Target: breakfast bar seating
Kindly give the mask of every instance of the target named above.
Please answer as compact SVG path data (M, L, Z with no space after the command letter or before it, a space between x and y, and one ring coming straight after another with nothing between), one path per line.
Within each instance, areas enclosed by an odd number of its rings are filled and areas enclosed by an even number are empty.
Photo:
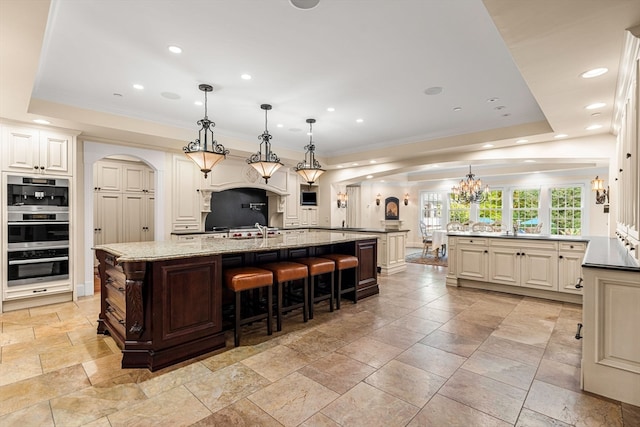
M235 293L234 345L238 348L240 341L241 326L255 322L266 318L267 322L267 331L268 335L272 335L272 313L273 299L272 295L273 275L272 271L254 267L241 267L228 269L224 271L224 282L226 287ZM267 298L265 311L242 318L242 295L243 291L255 290L261 288L266 288ZM255 304L244 304L258 306L259 302ZM260 300L254 298L253 302ZM260 307L254 307L254 311Z
M309 298L308 293L308 269L306 265L300 263L287 261L282 261L259 265L261 269L270 270L273 274L273 279L277 286L277 331L282 331L282 319L284 312L302 308L304 322L308 322L308 302ZM302 281L302 296L301 301L297 299L293 292L293 287L295 281ZM286 287L286 295L283 295Z
M338 254L328 254L323 256L334 261L335 263L335 269L338 273L336 300L336 308L340 310L341 300L341 295L347 293L353 292L354 296L353 300L356 304L358 300L358 288L357 284L359 283L358 274L358 258L352 255ZM344 287L343 280L343 270L354 269L354 274L355 276L353 282L348 285L348 287Z
M313 320L314 304L321 301L329 300L329 311L333 313L334 307L334 277L335 263L333 260L321 257L308 257L304 258L297 258L295 261L306 265L308 269L309 279L309 318ZM328 291L325 293L320 293L318 278L324 274L328 274L330 278L329 282Z

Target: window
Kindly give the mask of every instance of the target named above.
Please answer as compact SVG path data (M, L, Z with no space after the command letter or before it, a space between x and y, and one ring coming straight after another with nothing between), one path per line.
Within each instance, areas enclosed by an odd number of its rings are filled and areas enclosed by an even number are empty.
M467 223L470 219L470 208L469 204L464 204L456 202L450 198L449 201L449 222L453 221L457 221L461 223Z
M512 219L513 223L519 222L521 231L526 232L533 232L539 225L539 203L540 189L515 189L512 193Z
M550 207L551 235L580 235L582 231L581 223L582 219L582 187L566 187L564 188L551 188L551 205Z
M441 193L429 192L421 194L422 202L422 216L421 221L425 224L427 228L434 229L438 229L443 228L442 223L442 211L443 205Z
M502 221L502 213L503 203L502 190L491 190L488 194L487 199L479 205L478 218L479 222L490 224L501 225Z

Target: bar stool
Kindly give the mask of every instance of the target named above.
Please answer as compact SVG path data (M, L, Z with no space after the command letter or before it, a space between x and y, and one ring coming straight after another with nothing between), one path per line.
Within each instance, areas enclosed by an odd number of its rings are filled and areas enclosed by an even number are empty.
M224 271L224 279L226 287L235 293L235 316L234 343L235 347L239 346L241 326L267 318L267 329L268 335L272 335L272 313L273 299L272 295L273 275L272 271L254 267L241 267L239 268L231 268ZM257 289L260 288L266 288L267 294L267 302L266 313L261 313L242 319L242 311L241 296L243 291Z
M294 261L306 265L308 269L309 283L309 318L313 320L314 303L329 299L329 304L330 312L333 312L334 308L334 278L335 262L330 259L319 257L309 257L305 258L296 258ZM316 296L316 286L317 278L323 274L330 274L330 280L329 293Z
M336 254L326 254L322 256L335 262L335 268L338 272L337 291L335 296L336 302L336 308L340 310L341 300L341 295L346 293L353 292L354 294L354 303L357 303L358 297L358 292L357 285L359 281L358 276L358 258L352 255ZM355 268L355 276L354 283L347 288L343 288L342 277L343 271L351 268Z
M283 311L288 311L300 308L303 310L303 318L304 322L308 322L308 269L306 265L294 262L285 261L270 263L260 265L261 268L272 271L274 283L277 283L277 331L282 331L282 319ZM303 296L301 302L293 302L289 286L288 298L285 307L283 296L283 285L288 282L296 281L297 280L303 280Z

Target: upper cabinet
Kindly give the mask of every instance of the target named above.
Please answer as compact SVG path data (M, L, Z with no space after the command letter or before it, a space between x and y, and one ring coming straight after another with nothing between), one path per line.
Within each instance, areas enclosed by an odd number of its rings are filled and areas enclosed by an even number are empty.
M3 126L2 131L2 169L9 172L30 173L53 175L72 175L72 155L75 145L75 136L73 135L24 127Z
M154 193L155 189L155 176L153 170L143 165L126 165L123 170L124 184L124 191L129 192L150 193Z
M172 231L179 231L191 230L198 231L201 227L201 201L200 188L202 177L202 173L191 160L183 155L174 155L172 165Z

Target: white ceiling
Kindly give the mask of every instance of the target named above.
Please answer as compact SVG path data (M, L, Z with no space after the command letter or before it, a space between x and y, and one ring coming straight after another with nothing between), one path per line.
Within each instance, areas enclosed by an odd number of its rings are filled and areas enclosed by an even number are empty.
M519 137L534 143L553 141L554 132L562 132L597 145L593 135L610 133L617 73L625 28L640 24L640 3L636 0L547 0L525 1L499 0L322 0L311 10L295 9L288 0L202 0L162 1L52 0L34 74L22 73L29 80L28 111L2 110L8 118L44 116L57 126L72 125L89 136L146 143L156 135L165 145L178 150L197 135L197 120L203 117L205 107L193 105L204 98L199 83L213 84L214 92L209 95L209 117L216 122L216 137L232 151L245 152L257 148L258 136L264 128L263 102L274 105L268 116L273 150L295 158L308 142L306 118L316 118L313 140L326 167L378 159L378 163L395 162L385 173L424 176L425 165L440 158L442 163L467 163L470 152L481 152L482 163L504 166L508 151ZM588 81L579 77L580 72L602 66L610 68L605 76ZM594 167L602 157L595 152L579 162ZM600 100L608 105L595 111L585 111L584 106ZM561 162L546 153L550 165L576 160L564 156ZM486 155L483 143L493 142L495 155ZM168 52L168 45L179 45L184 51L178 55ZM442 87L440 95L426 95L426 88ZM596 132L584 129L595 122L604 126ZM7 48L2 44L2 61L6 63ZM144 91L133 90L133 83L143 84ZM3 0L5 11L16 0ZM242 73L251 74L252 80L240 79ZM22 36L20 43L37 43ZM412 169L406 167L406 161L418 164ZM4 86L10 76L0 77Z

